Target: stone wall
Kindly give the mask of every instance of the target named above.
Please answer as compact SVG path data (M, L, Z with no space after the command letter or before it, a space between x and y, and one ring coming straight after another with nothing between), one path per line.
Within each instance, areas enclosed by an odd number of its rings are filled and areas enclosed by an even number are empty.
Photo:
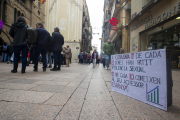
M0 20L4 19L3 18L3 11L5 7L5 19L3 28L2 32L0 36L0 40L4 40L3 41L8 43L8 44L13 40L9 35L9 31L11 26L14 22L15 20L14 16L15 12L15 8L17 10L16 15L16 20L18 16L18 12L20 12L20 15L25 17L27 24L29 24L33 27L36 27L36 24L39 23L45 23L45 9L44 4L38 5L38 0L37 0L33 2L29 0L26 0L24 4L21 0L0 0L0 6L1 4L0 11ZM3 6L3 3L6 2L6 6Z

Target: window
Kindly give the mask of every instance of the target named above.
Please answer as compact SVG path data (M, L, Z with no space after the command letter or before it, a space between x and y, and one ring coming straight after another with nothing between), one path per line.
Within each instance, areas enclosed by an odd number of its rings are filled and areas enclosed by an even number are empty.
M6 18L6 13L7 3L6 0L3 4L3 6L2 11L3 9L2 16L2 21L5 22Z
M20 0L24 3L25 3L25 0Z
M38 11L38 15L40 15L40 11Z
M14 12L14 24L16 22L17 16L17 9L15 7Z
M18 17L22 15L21 14L19 10L18 13Z
M40 8L41 2L41 0L38 0L38 5Z
M23 13L20 15L24 17L24 14Z

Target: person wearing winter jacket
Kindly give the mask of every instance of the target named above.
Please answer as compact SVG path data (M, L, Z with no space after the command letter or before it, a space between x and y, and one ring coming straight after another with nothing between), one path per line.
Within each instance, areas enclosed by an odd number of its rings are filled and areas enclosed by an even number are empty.
M89 65L90 63L91 57L90 53L88 53L87 58Z
M96 61L98 57L98 54L95 49L92 55L93 63L93 67L97 66L96 65Z
M10 42L12 43L8 45L7 48L8 56L8 60L7 64L9 64L10 60L11 57L14 51L13 44L13 42ZM12 62L11 61L11 63L12 63Z
M83 54L83 64L86 64L86 61L87 55L85 51Z
M13 39L14 55L14 67L12 71L10 72L15 73L17 73L18 63L19 61L20 51L22 51L22 59L21 57L22 62L22 66L21 73L25 73L26 66L27 62L27 59L28 49L26 40L27 36L27 27L26 22L24 17L20 16L19 18L18 16L17 22L14 24L12 24L11 28L9 33L10 35L14 40Z
M37 40L35 44L35 50L34 65L34 70L32 71L37 72L38 70L38 60L39 54L41 54L43 59L43 70L45 73L47 66L46 55L47 49L49 46L51 41L51 37L49 32L48 31L44 29L43 25L41 23L37 23L37 25L35 26L37 26L36 30L37 36Z
M7 56L7 45L5 41L4 44L1 46L2 54L1 62L6 62Z
M106 69L110 68L109 67L109 66L111 59L111 55L115 54L115 48L113 44L111 43L111 39L108 39L108 42L103 45L103 50L105 54L105 64L107 68Z

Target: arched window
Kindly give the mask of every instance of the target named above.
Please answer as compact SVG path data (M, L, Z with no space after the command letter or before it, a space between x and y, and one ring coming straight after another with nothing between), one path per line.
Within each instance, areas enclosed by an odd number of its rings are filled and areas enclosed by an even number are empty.
M7 7L7 3L8 2L4 1L2 11L3 9L2 16L2 21L5 22L6 22L6 13Z
M16 22L17 16L17 9L15 7L14 12L14 24Z
M24 16L23 12L21 15L22 16Z

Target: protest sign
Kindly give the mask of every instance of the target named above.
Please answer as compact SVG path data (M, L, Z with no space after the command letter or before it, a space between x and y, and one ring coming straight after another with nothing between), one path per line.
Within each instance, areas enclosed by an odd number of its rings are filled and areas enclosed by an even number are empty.
M166 56L166 51L165 49L162 49L158 50L146 51L134 53L121 54L113 55L111 57L111 86L112 90L128 96L154 106L167 111L167 87Z
M2 31L3 27L3 21L0 20L0 28Z

